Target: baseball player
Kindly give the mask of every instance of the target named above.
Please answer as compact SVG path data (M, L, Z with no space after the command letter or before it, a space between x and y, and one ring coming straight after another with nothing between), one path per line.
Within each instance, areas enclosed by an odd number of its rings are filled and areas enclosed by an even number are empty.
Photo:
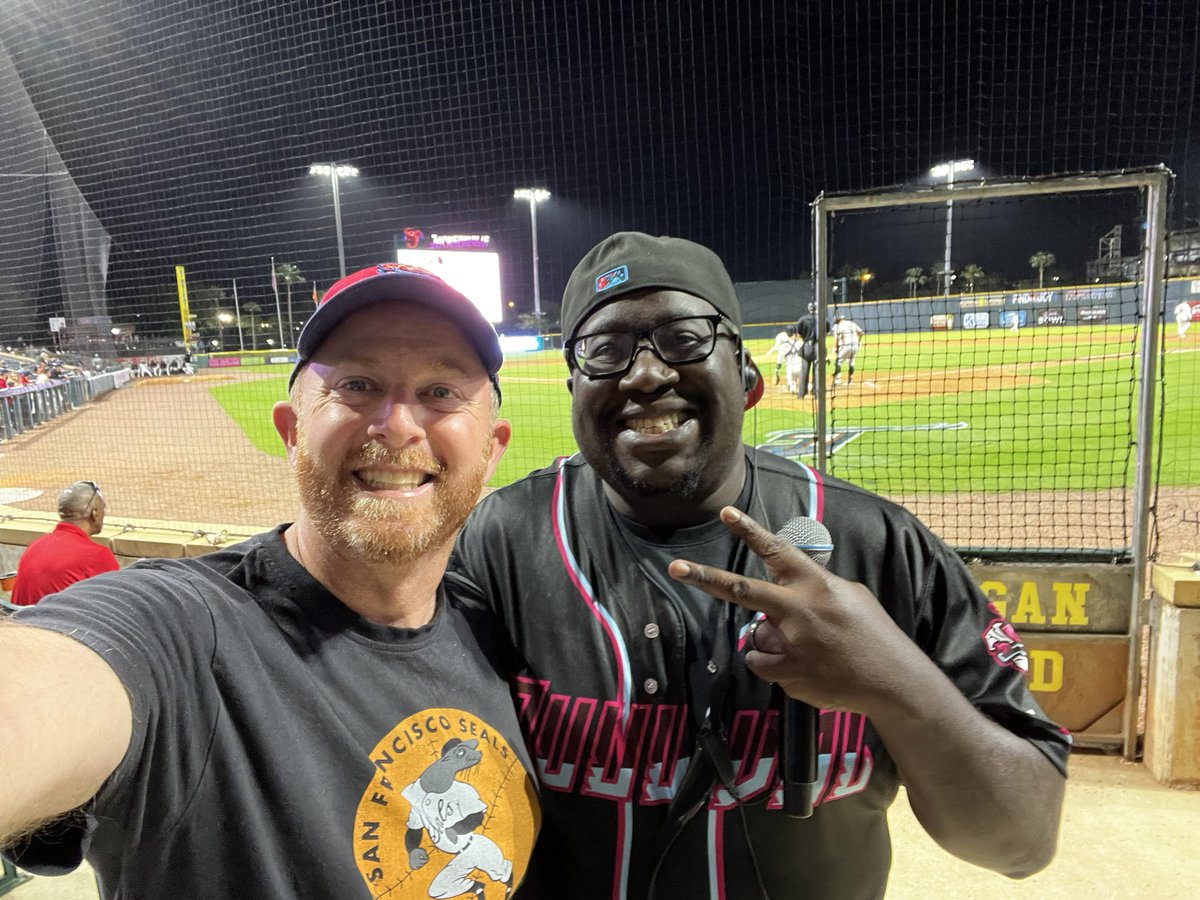
M959 558L904 509L860 488L741 443L744 411L762 397L758 372L741 343L741 306L719 257L691 241L621 232L602 241L576 266L564 292L562 320L574 432L581 451L484 498L459 536L447 576L456 588L493 604L513 643L519 710L542 785L544 824L525 885L530 897L615 898L717 897L738 900L791 897L878 898L885 892L891 855L886 813L902 781L918 819L943 848L964 859L1017 878L1042 868L1054 852L1070 737L1041 713L1026 684L1027 653L1009 624L990 606ZM820 710L812 817L794 819L782 810L779 759L803 753L778 749L779 692ZM828 572L772 535L798 516L823 521L833 538Z
M1186 334L1191 324L1192 308L1188 301L1184 300L1178 303L1174 309L1174 315L1177 325L1178 337L1183 338Z
M851 384L855 368L855 359L860 348L864 332L862 328L841 314L837 314L833 330L835 341L836 360L834 378L834 385L841 384L841 372L843 363L847 364L848 372L846 380L847 385Z
M780 384L780 370L784 365L788 349L795 343L796 331L795 326L789 325L784 330L777 333L772 347L766 352L765 357L774 356L776 361L773 382L775 386Z

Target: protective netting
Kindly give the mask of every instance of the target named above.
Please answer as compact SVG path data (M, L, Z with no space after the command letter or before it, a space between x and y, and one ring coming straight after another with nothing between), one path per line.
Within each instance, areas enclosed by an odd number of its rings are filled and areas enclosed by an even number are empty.
M993 177L1040 176L1166 164L1176 173L1170 227L1183 230L1197 216L1195 84L1200 35L1194 4L1106 2L813 3L465 3L207 2L9 0L0 25L0 349L13 348L0 365L35 373L43 353L61 372L129 365L134 382L74 412L10 436L3 445L0 489L44 491L19 507L49 509L59 486L88 477L106 486L113 515L262 525L291 515L295 501L268 408L285 393L286 355L313 301L340 273L331 178L309 172L314 163L353 165L337 185L347 270L396 257L397 247L438 234L487 236L498 257L504 333L554 332L561 289L574 263L599 238L620 227L683 235L714 247L755 306L750 346L760 354L811 297L810 202L818 193L874 189L913 182L938 161L971 157ZM573 448L560 354L513 354L505 378L505 409L518 435L496 481L507 481ZM876 271L867 299L907 298L902 270L942 258L934 210L924 244L904 253L883 253L899 240L892 229L839 238L846 264ZM1075 211L1034 247L1056 253L1062 286L1086 287L1097 239L1086 214ZM1187 390L1195 328L1165 356L1165 435L1186 445L1200 418ZM931 466L909 486L834 454L834 469L907 499L940 492L963 473ZM537 209L542 319L534 319L530 208L512 190L537 185L553 192ZM1094 489L1125 477L1114 400L1100 415L1114 419ZM1180 456L1167 445L1161 467L1164 485L1200 484L1195 454ZM1093 325L1057 354L1106 354L1095 339L1122 324ZM1036 468L1012 480L1030 492L1058 491L1059 475ZM183 266L193 331L185 331L175 280ZM1005 271L1011 291L1034 276L1027 264ZM804 426L804 411L779 408L780 428ZM1139 246L1137 215L1124 220L1126 249ZM956 418L927 399L921 422ZM1123 385L1131 366L1127 341L1114 379ZM981 464L981 491L1006 490ZM886 449L887 431L854 442ZM765 409L746 437L765 438ZM997 365L1023 366L1020 354Z
M1139 345L1143 324L1142 231L1137 224L1148 219L1142 191L1096 191L930 204L832 213L827 264L834 277L828 310L828 470L904 502L950 541L970 554L1010 551L1119 556L1131 543ZM1058 258L1088 258L1086 280L1062 267ZM861 264L865 257L894 262L876 273ZM1184 297L1189 284L1169 282L1167 297ZM1107 237L1116 232L1133 236L1120 247Z

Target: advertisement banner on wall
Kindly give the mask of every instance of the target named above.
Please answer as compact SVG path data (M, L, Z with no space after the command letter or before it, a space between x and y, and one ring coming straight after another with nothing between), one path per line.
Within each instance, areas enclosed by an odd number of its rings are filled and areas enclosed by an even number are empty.
M967 330L974 329L985 329L990 327L990 312L969 312L962 315L962 327Z
M1105 287L1101 288L1085 288L1069 289L1064 292L1064 297L1067 302L1096 302L1116 299L1117 291L1114 287Z
M1049 305L1054 302L1057 296L1057 292L1053 291L1032 291L1028 292L1016 292L1011 295L1012 302L1019 305Z
M960 309L992 307L1002 306L1004 301L1004 295L999 294L985 296L964 298L959 301Z
M1038 326L1049 325L1063 325L1065 322L1065 315L1061 309L1046 309L1048 310L1039 311L1036 319Z
M1027 314L1026 310L1006 310L1001 312L1000 317L1000 326L1007 328L1016 329L1025 326L1027 321Z
M1107 320L1107 308L1104 306L1094 306L1092 307L1081 307L1078 311L1078 317L1080 322L1101 322Z
M930 316L930 328L935 331L946 330L950 330L953 328L954 314L936 314Z

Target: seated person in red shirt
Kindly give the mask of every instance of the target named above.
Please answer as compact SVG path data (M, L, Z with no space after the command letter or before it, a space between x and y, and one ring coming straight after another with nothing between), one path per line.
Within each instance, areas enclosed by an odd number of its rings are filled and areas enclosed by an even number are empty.
M119 565L111 550L92 541L91 536L99 533L103 526L106 504L96 484L90 481L80 481L63 490L58 499L58 513L61 521L52 532L34 541L28 546L18 562L16 579L11 597L12 604L22 606L35 604L46 595L62 590L71 584L97 574L118 569Z

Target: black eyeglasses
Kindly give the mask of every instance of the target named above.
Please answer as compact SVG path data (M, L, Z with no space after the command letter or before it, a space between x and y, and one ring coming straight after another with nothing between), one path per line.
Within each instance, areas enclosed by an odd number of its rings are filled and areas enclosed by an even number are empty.
M718 325L725 317L720 314L684 317L664 322L648 330L603 332L578 336L566 342L567 359L584 374L591 378L613 378L622 376L630 370L637 355L643 349L649 349L661 362L674 366L700 362L711 356L718 337L736 338L736 334L718 333Z

